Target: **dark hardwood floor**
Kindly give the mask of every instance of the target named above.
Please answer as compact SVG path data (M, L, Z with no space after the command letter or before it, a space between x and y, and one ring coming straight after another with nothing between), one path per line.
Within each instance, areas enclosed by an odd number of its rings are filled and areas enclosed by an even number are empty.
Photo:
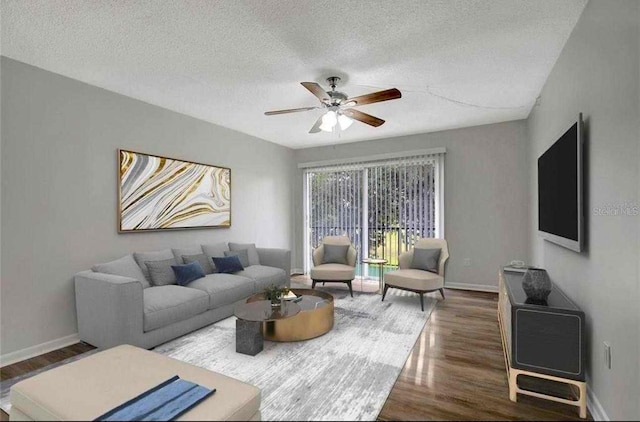
M575 407L520 395L516 404L509 400L508 385L497 317L497 294L445 289L446 300L439 301L415 345L384 406L378 417L381 421L396 420L581 420ZM549 391L555 386L535 385L537 389ZM439 298L436 292L429 295Z
M492 293L472 292L446 289L446 301L440 300L417 341L378 417L380 421L401 420L579 420L576 408L531 397L519 396L517 404L510 401L497 318L497 295ZM88 351L93 347L83 344L77 344L21 362L0 369L0 379L5 380ZM8 420L8 416L0 411L0 421ZM304 278L295 277L295 281L305 283ZM416 307L420 303L416 295Z
M33 358L10 365L0 368L0 380L4 381L30 372L41 368L64 360L77 355L94 349L94 347L83 343L78 343L73 345L44 354ZM0 421L8 421L9 417L5 412L0 410Z

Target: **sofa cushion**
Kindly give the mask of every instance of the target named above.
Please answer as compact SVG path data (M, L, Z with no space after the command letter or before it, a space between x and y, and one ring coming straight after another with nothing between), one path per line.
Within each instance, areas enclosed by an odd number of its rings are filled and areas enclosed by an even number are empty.
M173 252L169 249L165 249L165 250L145 252L138 252L134 253L134 257L138 265L141 269L147 281L151 282L151 280L148 269L144 263L146 261L157 261L169 259L174 258Z
M209 309L217 308L226 305L232 304L240 300L245 299L254 294L254 281L250 279L237 275L220 273L215 273L191 282L188 288L205 292L209 295Z
M209 296L205 293L199 290L175 285L151 287L143 290L144 316L144 331L146 332L188 319L207 310L209 303Z
M132 278L137 280L146 288L151 286L140 268L137 264L132 254L130 254L118 259L107 263L97 264L92 267L92 271L96 272Z
M313 267L310 272L310 275L313 280L336 281L347 281L355 279L355 268L348 265L331 263L329 264L323 264Z
M252 243L248 244L229 242L228 246L230 251L236 251L247 250L249 263L247 266L254 265L260 265L259 257L256 246Z
M214 257L224 257L224 252L229 250L227 244L223 242L212 244L207 244L201 245L202 250L205 254L211 258Z
M224 252L229 250L227 244L223 242L212 244L207 244L201 245L202 250L204 254L208 257L211 263L214 273L217 272L215 265L211 259L214 257L225 257Z
M198 261L194 261L188 264L176 265L171 265L176 278L176 283L181 286L186 286L191 282L205 276L205 274L199 262Z
M214 257L212 258L214 265L216 269L216 273L225 273L232 274L243 270L244 268L240 261L239 256L231 256L227 257L221 257L223 258Z
M237 256L240 261L241 265L245 268L251 265L249 261L248 250L238 250L236 251L225 251L225 257L233 256Z
M179 248L173 248L172 251L174 256L179 264L188 263L183 261L183 255L197 255L203 253L201 245L196 245L191 247Z
M177 265L177 260L173 257L169 259L156 261L145 261L145 264L148 270L152 286L158 286L176 284L176 277L172 267L173 266Z
M414 290L420 290L424 291L435 290L443 287L444 283L444 279L437 274L426 271L414 269L402 269L400 270L392 271L385 274L384 277L385 284L392 286L396 286Z
M212 259L203 253L193 255L182 255L182 260L185 264L189 264L193 262L198 262L200 265L205 275L214 273L214 265Z
M273 285L282 286L287 284L287 276L284 270L274 267L258 265L252 265L235 274L252 279L255 283L255 292L260 293L264 291L264 289Z

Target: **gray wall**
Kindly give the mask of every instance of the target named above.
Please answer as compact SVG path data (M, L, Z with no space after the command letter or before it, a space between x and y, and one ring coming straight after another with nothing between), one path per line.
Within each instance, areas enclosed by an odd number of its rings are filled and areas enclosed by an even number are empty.
M451 255L447 269L447 282L484 286L497 287L497 276L499 267L514 259L526 260L528 255L528 240L526 236L528 223L528 204L526 160L526 129L524 120L504 123L357 143L295 150L295 161L300 163L414 150L446 146L445 171L445 236L448 241ZM302 268L303 223L301 206L302 190L302 171L298 170L294 193L295 215L294 242L296 254L294 258L295 267ZM463 266L464 258L471 258L472 265L468 267Z
M129 252L228 240L250 241L262 246L291 247L291 165L294 151L262 140L157 107L2 57L2 113L2 246L1 353L4 354L76 333L73 274L94 264L117 258ZM232 228L129 234L118 234L116 230L117 151L119 147L160 155L226 166L232 168Z
M640 301L638 215L597 216L596 209L626 205L639 206L640 120L639 95L639 2L633 1L610 1L590 1L564 48L543 89L541 106L535 108L528 119L530 188L531 210L537 210L537 159L577 117L578 112L584 112L586 131L586 223L587 251L580 254L544 241L537 236L537 213L531 212L530 233L533 263L547 269L551 277L586 313L588 320L589 368L590 386L611 419L639 419L640 375L639 305ZM605 368L603 357L603 340L611 344L613 361L611 370Z

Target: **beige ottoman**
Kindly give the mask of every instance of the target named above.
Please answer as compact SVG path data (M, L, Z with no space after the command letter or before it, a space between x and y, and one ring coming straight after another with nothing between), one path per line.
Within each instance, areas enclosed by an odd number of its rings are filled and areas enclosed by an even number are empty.
M90 356L75 362L50 370L18 383L11 388L10 397L11 403L10 420L92 420L173 376L177 375L184 379L218 391L181 416L178 420L212 421L217 420L260 420L261 393L258 388L235 379L142 349L133 346L123 345Z

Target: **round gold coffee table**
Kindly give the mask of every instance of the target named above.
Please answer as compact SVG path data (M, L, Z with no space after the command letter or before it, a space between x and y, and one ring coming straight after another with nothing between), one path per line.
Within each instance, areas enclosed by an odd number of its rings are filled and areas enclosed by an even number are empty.
M301 341L310 339L321 336L332 329L334 321L334 299L332 295L322 291L307 289L291 289L292 292L303 299L295 302L301 309L299 313L289 318L263 322L262 331L265 340L283 342ZM261 293L252 296L247 299L247 303L258 301L265 300L265 295Z

